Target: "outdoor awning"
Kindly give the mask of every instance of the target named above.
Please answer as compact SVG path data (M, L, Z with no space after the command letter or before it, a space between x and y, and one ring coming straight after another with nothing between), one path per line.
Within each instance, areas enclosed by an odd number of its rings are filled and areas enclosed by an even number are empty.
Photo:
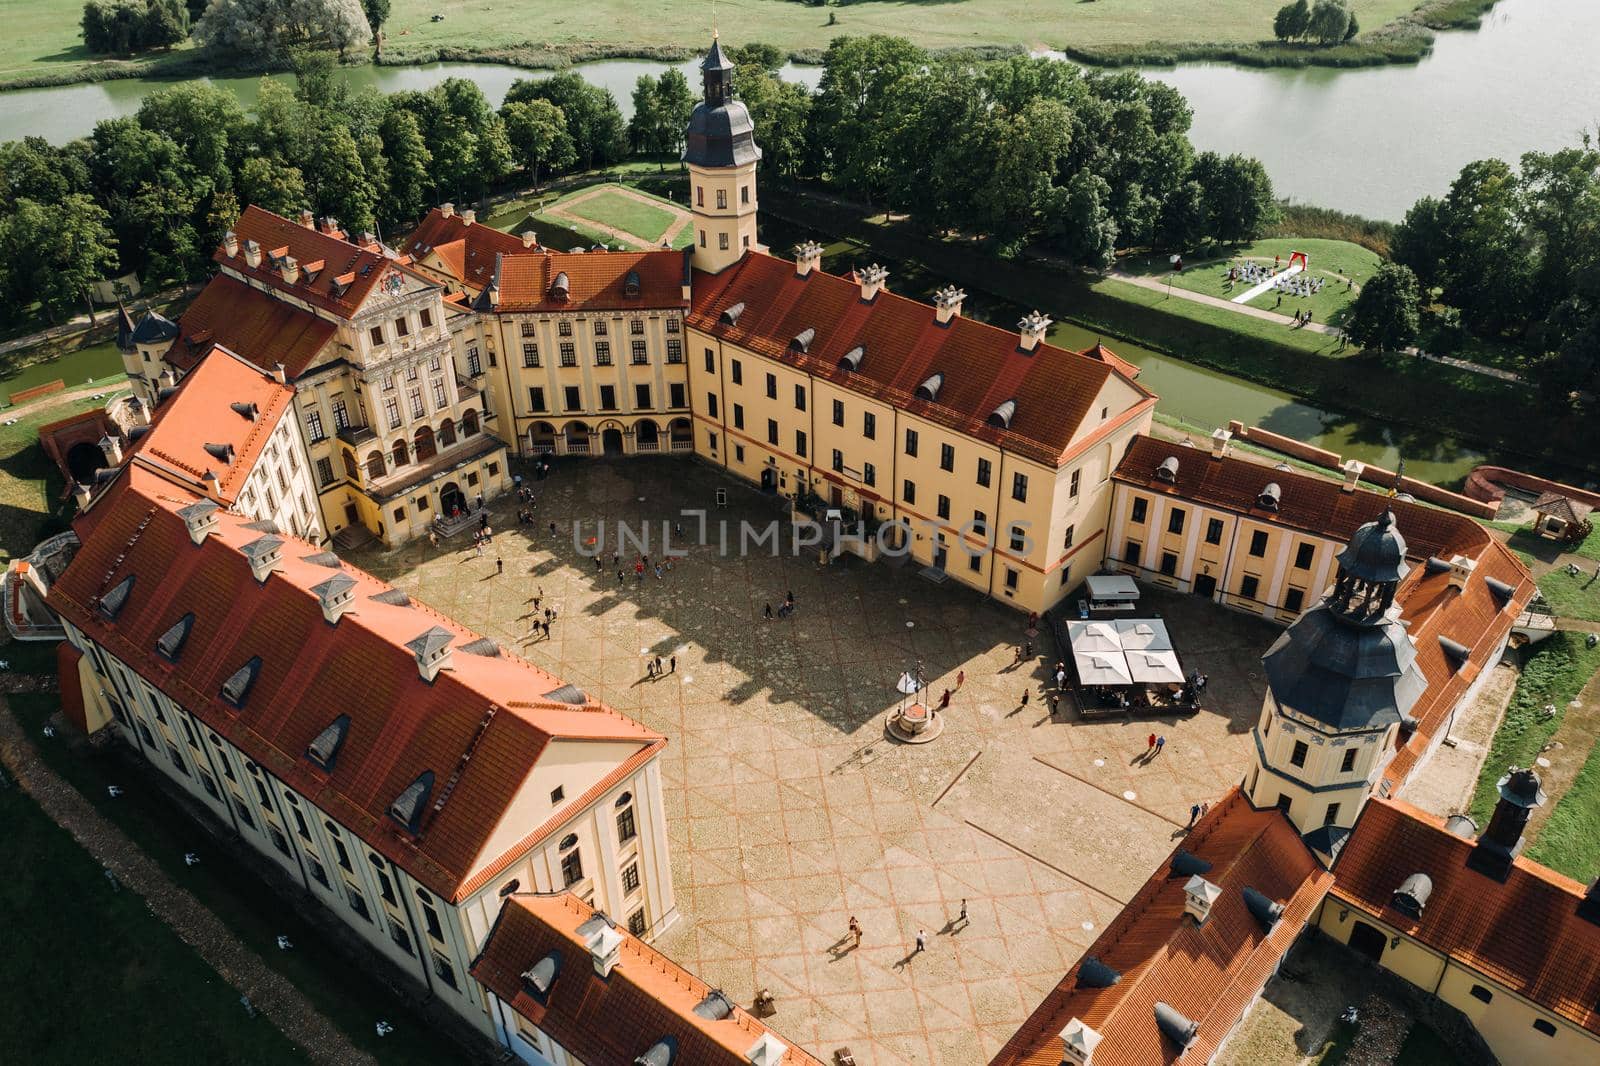
M1102 621L1073 621L1068 624L1069 637L1074 653L1111 653L1120 654L1123 646L1121 638L1115 623Z
M1173 647L1170 637L1164 622L1159 619L1140 619L1132 620L1122 619L1114 622L1120 638L1121 646L1125 652L1144 651L1170 651Z
M1121 653L1099 654L1075 654L1074 658L1080 682L1085 685L1129 685L1133 680L1129 673L1127 661Z
M1133 578L1122 574L1092 575L1084 579L1090 601L1107 602L1133 602L1139 598L1139 591Z
M1157 684L1183 683L1184 677L1175 653L1169 649L1158 651L1130 651L1126 653L1126 661L1133 680L1140 683Z

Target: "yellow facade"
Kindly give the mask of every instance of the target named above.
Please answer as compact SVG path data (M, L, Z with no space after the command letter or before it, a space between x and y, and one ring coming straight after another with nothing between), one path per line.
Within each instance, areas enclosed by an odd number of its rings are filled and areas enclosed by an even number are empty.
M739 259L748 250L762 250L756 235L757 206L756 162L752 161L741 165L726 167L689 166L690 204L695 241L693 248L693 264L696 269L715 274Z

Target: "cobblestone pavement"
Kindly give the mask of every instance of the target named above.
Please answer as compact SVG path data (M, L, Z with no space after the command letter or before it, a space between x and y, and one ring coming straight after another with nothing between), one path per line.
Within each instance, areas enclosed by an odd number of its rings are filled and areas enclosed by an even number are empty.
M1213 798L1244 776L1263 693L1258 661L1277 628L1189 598L1159 597L1186 666L1207 671L1213 708L1186 719L1083 721L1049 715L1042 698L1053 658L1013 666L1024 618L967 590L930 584L909 569L848 558L823 569L814 555L721 557L715 523L753 521L781 518L775 503L706 465L684 460L641 458L621 461L570 461L538 489L537 524L517 526L511 498L495 503L495 544L476 558L465 535L452 544L354 552L352 560L670 737L662 768L680 921L657 941L664 952L743 1003L765 986L776 999L775 1029L824 1058L848 1045L862 1064L978 1064L991 1056L1175 845L1193 803ZM652 562L661 555L660 522L684 522L682 559L670 572L634 579L631 546L621 549L629 570L620 584L614 565L598 570L574 548L573 520L586 541L603 518L610 548L616 521L655 522ZM941 738L919 747L889 742L882 732L898 676L921 659L933 698L965 672ZM550 638L529 641L530 596L559 611ZM683 548L698 530L680 508L709 510L711 544ZM792 589L800 609L788 620L762 620ZM646 661L676 655L676 672L649 680ZM853 914L866 930L861 947L851 950L845 926ZM1168 738L1160 757L1143 760L1149 732ZM911 952L918 928L929 933L926 953ZM716 488L728 488L728 507L715 508ZM970 922L954 921L965 898ZM1054 654L1041 635L1039 656Z
M287 979L269 968L253 951L241 944L216 916L170 878L125 835L37 756L5 702L0 696L0 756L18 782L52 819L68 831L96 860L113 871L124 887L142 897L155 915L167 925L228 983L250 999L251 1003L314 1062L337 1066L375 1066L376 1060L350 1043L345 1034L315 1008Z

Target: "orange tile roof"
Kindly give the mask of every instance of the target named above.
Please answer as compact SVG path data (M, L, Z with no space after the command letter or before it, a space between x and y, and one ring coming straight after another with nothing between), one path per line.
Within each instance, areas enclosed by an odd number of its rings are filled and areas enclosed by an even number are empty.
M281 362L291 381L306 371L317 354L322 351L336 332L334 324L227 275L215 275L179 318L179 335L162 358L184 373L193 368L214 344L228 348L268 371Z
M597 912L569 893L519 894L508 896L478 958L471 965L472 976L579 1060L597 1065L630 1063L664 1037L674 1037L678 1046L674 1061L695 1066L749 1066L747 1054L769 1029L741 1007L719 1021L698 1016L693 1009L712 991L711 987L620 927L615 930L623 937L619 961L607 979L596 975L584 937L577 930ZM529 992L520 976L553 951L561 953L560 968L543 1004ZM820 1061L775 1033L790 1049L784 1059L786 1066L822 1066Z
M1503 884L1466 866L1475 842L1447 831L1439 819L1404 802L1374 798L1365 805L1336 863L1334 897L1377 918L1407 936L1471 968L1586 1030L1600 1035L1600 925L1576 914L1584 898L1584 885L1525 858L1517 858ZM1432 880L1432 891L1418 920L1392 908L1392 897L1406 877L1421 872Z
M1175 442L1142 435L1135 437L1113 475L1118 480L1156 492L1239 513L1266 524L1279 525L1342 541L1387 509L1393 509L1397 526L1405 536L1409 555L1419 560L1431 555L1447 558L1455 554L1476 555L1490 538L1484 527L1462 514L1395 499L1363 488L1347 493L1340 482L1296 470L1282 470L1233 455L1214 460L1208 448L1181 446ZM1276 513L1256 506L1257 497L1268 483L1276 483L1282 492ZM1168 457L1175 457L1180 465L1175 483L1164 482L1155 476L1158 466Z
M346 319L356 314L384 276L403 269L397 260L389 257L380 244L357 245L347 240L342 230L332 233L310 228L253 205L246 207L233 229L240 245L238 255L228 256L225 245L217 247L213 259L220 264ZM271 257L286 254L295 258L301 267L300 278L293 284L286 282ZM253 239L261 248L259 265L252 267L246 261L244 243Z
M1255 809L1235 786L1203 817L1179 846L1213 865L1203 876L1222 890L1203 926L1184 915L1186 875L1173 875L1168 864L1157 871L1086 952L1122 976L1106 989L1079 984L1076 966L1046 998L993 1059L990 1066L1057 1066L1063 1059L1059 1032L1076 1016L1103 1038L1094 1055L1095 1066L1154 1066L1158 1064L1207 1062L1252 1003L1329 888L1333 877L1319 865L1286 816L1274 809ZM1183 1054L1158 1030L1153 1007L1163 1001L1199 1025L1197 1035ZM1247 909L1242 893L1247 886L1284 905L1282 917L1268 934Z
M484 846L534 766L551 742L590 739L635 743L634 765L641 765L666 742L660 735L594 701L577 706L544 698L563 682L514 655L482 656L465 650L478 636L418 602L397 606L373 598L393 589L364 572L331 559L315 546L284 533L280 560L264 585L255 581L241 548L264 535L241 516L218 511L217 526L195 547L178 512L196 498L137 463L129 465L78 528L83 546L47 596L51 607L217 732L441 896L458 902L473 871L487 862L503 866L516 856L483 854ZM419 834L413 836L387 816L388 807L425 770L436 774L433 799ZM406 644L432 627L444 629L452 648L452 667L427 684ZM309 742L344 713L352 725L331 773L322 772L305 757ZM354 581L352 608L335 626L327 624L312 588L338 573ZM262 665L242 711L220 698L223 682L256 654ZM155 651L158 639L191 610L195 619L175 665ZM132 574L135 583L118 615L109 622L97 607L101 596ZM525 849L540 838L533 833L515 847ZM555 816L543 828L548 833L562 821Z
M231 507L271 435L286 412L292 412L293 389L226 348L216 346L182 381L175 392L157 405L149 432L138 441L132 452L142 461L157 465L182 479L196 492ZM232 458L225 461L206 449L208 445L231 449ZM202 476L207 472L218 474L218 487L214 492ZM234 403L254 407L253 418L231 408Z
M659 249L655 251L605 251L574 253L527 251L501 255L497 269L500 295L499 312L659 309L688 306L682 295L688 253ZM564 302L550 299L551 284L561 273L567 274L569 296ZM638 274L640 287L638 296L625 295L624 286L630 271Z
M437 255L448 273L475 292L482 289L493 277L496 257L498 253L515 254L527 251L519 237L478 222L468 225L458 212L446 217L440 208L434 208L405 240L399 249L419 262L430 253Z
M814 270L801 279L793 262L753 251L716 275L695 272L690 323L697 329L976 438L983 439L1048 465L1058 465L1088 417L1099 391L1113 375L1127 376L1110 361L1041 343L1030 355L1019 351L1019 335L959 315L941 328L931 306L882 290L870 304L861 301L858 281ZM1017 401L1009 430L986 425L991 414L1007 400ZM937 372L944 377L935 402L915 397L917 387ZM859 345L865 353L856 371L839 369L840 359ZM806 352L791 351L791 341L808 328L817 331ZM722 312L737 304L745 305L733 325L721 321ZM1153 395L1130 381L1130 388L1153 403Z

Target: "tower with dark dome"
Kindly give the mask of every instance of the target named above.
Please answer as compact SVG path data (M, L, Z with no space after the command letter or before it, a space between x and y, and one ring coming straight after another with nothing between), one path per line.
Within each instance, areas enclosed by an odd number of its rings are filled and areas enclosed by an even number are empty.
M1263 657L1268 688L1260 721L1254 730L1258 759L1246 789L1255 804L1283 808L1316 850L1332 855L1376 785L1396 746L1396 733L1411 726L1410 712L1426 686L1412 639L1401 620L1395 592L1408 571L1405 542L1389 510L1358 529L1338 556L1338 571L1332 588L1281 635Z
M736 261L749 249L760 249L756 239L757 188L755 167L762 154L754 138L754 126L746 106L733 97L733 63L725 56L715 35L710 49L700 65L703 81L703 100L694 110L687 126L684 159L690 174L690 205L695 235L693 262L695 268L715 273Z

